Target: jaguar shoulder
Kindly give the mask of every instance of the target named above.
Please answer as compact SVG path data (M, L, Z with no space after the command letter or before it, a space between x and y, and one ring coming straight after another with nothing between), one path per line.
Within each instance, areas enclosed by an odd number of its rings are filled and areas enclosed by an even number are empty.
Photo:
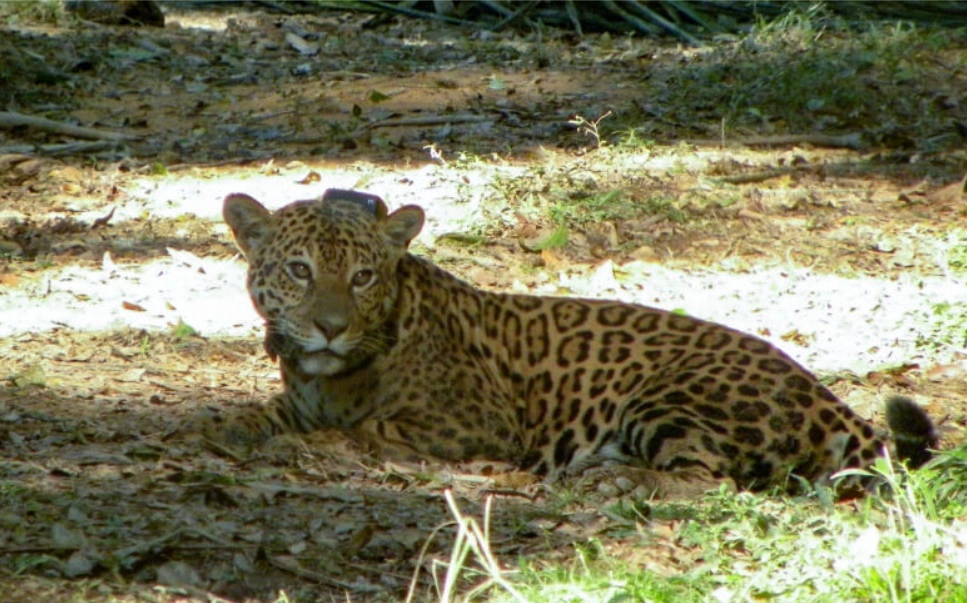
M670 497L690 497L724 482L748 490L795 482L790 475L820 482L841 469L868 466L891 440L848 407L803 367L767 341L725 326L648 307L609 301L500 294L477 289L406 250L423 225L424 213L417 205L390 212L379 198L359 192L331 190L320 200L295 202L272 213L248 195L234 194L225 199L224 216L249 264L248 287L256 310L266 322L265 350L280 362L284 390L267 404L228 417L210 436L231 444L252 444L279 433L337 427L391 457L424 459L509 461L553 480L575 476L610 489ZM887 402L887 415L901 454L913 465L924 463L937 440L930 419L913 401L895 396Z

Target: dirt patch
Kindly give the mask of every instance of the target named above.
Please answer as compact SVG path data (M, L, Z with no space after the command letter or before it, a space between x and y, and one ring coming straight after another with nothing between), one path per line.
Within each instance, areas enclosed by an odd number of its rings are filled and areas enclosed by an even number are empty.
M340 434L321 434L326 441L279 440L250 458L233 458L172 439L181 421L210 405L224 408L269 397L280 387L276 370L261 351L259 325L244 292L243 271L218 212L225 193L246 191L276 207L332 187L370 189L395 205L421 203L431 218L416 250L480 286L491 289L611 297L685 311L761 334L828 376L834 390L863 414L878 420L882 397L897 390L915 396L939 420L948 446L963 440L964 345L963 204L963 155L956 134L963 120L963 41L948 38L944 53L872 56L857 76L881 104L879 114L852 97L832 105L805 104L786 115L775 100L792 83L762 75L760 88L750 88L747 62L730 68L727 61L754 51L738 42L700 51L638 39L482 33L402 19L377 24L360 15L285 16L219 11L167 10L170 25L162 30L26 25L7 28L0 46L20 78L7 91L9 108L138 137L79 158L38 155L33 149L65 140L25 129L0 131L0 215L3 219L0 268L0 566L8 600L131 597L202 600L207 590L235 600L272 600L284 589L292 600L399 600L419 567L416 599L431 599L456 535L442 488L452 487L463 512L483 521L485 493L493 493L490 546L508 568L522 555L539 565L565 563L593 539L613 555L663 574L685 571L701 561L675 541L675 522L622 523L588 502L520 480L503 466L417 467L368 461ZM608 112L597 138L571 123L577 115L594 121ZM829 149L816 143L817 132L860 147ZM299 54L287 33L316 46L315 54ZM541 246L556 229L565 229L566 244ZM484 579L469 573L462 584L469 589ZM826 62L846 69L845 54Z

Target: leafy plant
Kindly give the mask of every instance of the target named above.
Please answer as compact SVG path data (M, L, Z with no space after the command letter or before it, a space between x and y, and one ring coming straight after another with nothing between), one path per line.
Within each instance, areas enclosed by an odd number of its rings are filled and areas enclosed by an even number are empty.
M599 129L599 124L605 119L611 116L613 112L609 111L594 120L589 120L578 114L567 122L576 127L581 133L590 137L594 140L596 148L600 148L606 145L606 140L603 139L602 134Z

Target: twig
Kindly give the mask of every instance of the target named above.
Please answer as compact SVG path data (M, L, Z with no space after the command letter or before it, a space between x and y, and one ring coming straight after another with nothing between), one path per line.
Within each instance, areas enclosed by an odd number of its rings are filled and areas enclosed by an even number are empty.
M52 544L48 545L33 545L6 547L0 547L0 556L19 554L59 553L60 552L77 550L77 546L73 545L61 545Z
M136 139L137 137L120 133L67 124L44 118L25 115L16 112L2 111L0 115L0 129L10 129L21 126L25 126L48 132L68 135L80 138L103 140L123 141Z
M297 560L287 557L270 555L266 555L268 562L272 565L299 577L317 581L318 582L346 590L357 592L374 592L376 588L370 586L345 582L322 573L313 571L306 568L299 564Z
M164 548L169 546L171 542L184 534L186 530L179 528L169 533L152 540L139 542L133 545L114 551L111 555L118 561L122 561L131 556L151 553L159 549L163 550Z
M386 127L406 127L440 125L456 123L479 123L493 120L493 116L481 115L473 115L463 114L461 115L436 115L402 118L393 118L381 120L365 124L357 128L354 134L357 134L367 130Z
M237 462L244 462L246 459L245 455L239 453L229 447L207 437L201 436L202 442L202 446L210 451L222 456L226 456Z
M576 8L573 0L566 0L565 7L567 15L575 29L576 32L579 37L583 37L582 25Z
M701 46L701 42L697 39L661 16L635 0L629 0L623 4L639 12L639 13L657 23L667 31L694 46Z
M804 169L799 167L785 167L744 174L739 174L730 176L719 177L712 179L717 182L732 184L743 184L756 183L787 175Z
M629 13L622 8L613 0L602 0L602 5L609 10L623 19L639 32L651 35L656 35L660 32L650 24Z
M54 157L70 155L94 153L111 149L117 146L116 141L104 140L68 143L61 144L41 145L35 148L42 155Z
M492 27L492 31L501 31L503 28L517 20L531 11L539 5L535 2L524 4L521 8L514 12Z
M483 489L478 493L484 496L520 497L528 500L531 502L537 501L538 494L530 494L521 491L509 489Z
M513 18L522 11L518 10L516 13L510 9L502 6L500 2L489 0L478 0L479 4L480 4L501 15L507 19ZM537 3L527 3L524 8L534 5Z
M689 2L684 2L677 0L666 0L667 4L690 18L696 23L709 32L714 33L721 33L727 31L725 28L721 27L714 21L707 19L689 5Z
M264 6L270 9L282 13L291 15L296 13L281 2L276 2L268 0L255 0L255 4Z

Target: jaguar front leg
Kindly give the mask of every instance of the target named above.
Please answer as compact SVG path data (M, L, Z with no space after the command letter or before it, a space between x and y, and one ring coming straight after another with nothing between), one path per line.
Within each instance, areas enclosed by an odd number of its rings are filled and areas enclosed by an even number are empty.
M277 394L265 403L251 403L241 408L223 413L213 409L203 411L192 417L181 427L181 433L189 438L199 436L211 443L234 450L247 450L268 440L272 437L288 431L294 431L285 420L290 403L285 394Z
M520 458L522 447L520 436L508 427L495 426L491 429L472 429L462 426L447 418L432 420L409 417L410 418L370 419L364 420L352 430L355 437L378 457L407 461L422 461L433 460L455 462L474 460L485 460L514 463Z

